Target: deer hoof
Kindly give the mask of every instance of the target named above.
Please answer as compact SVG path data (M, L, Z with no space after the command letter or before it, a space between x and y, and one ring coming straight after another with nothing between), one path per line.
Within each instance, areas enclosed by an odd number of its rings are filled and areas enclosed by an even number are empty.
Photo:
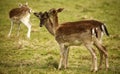
M102 66L99 66L98 70L101 70L102 68Z
M97 72L99 70L96 69L92 69L91 72Z

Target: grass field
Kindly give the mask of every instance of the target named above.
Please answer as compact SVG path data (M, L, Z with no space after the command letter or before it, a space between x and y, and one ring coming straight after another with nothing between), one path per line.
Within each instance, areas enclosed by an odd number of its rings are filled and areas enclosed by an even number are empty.
M87 49L82 45L79 47L72 47L70 48L68 69L64 70L57 70L58 63L60 58L59 51L59 47L53 36L49 34L47 30L44 27L42 28L39 27L39 21L32 13L31 17L32 29L31 35L31 39L27 39L26 37L27 29L23 24L21 24L21 28L20 35L18 38L16 35L17 25L15 25L12 34L10 38L7 37L10 27L10 21L8 17L8 14L9 10L18 6L18 3L24 3L27 1L23 0L0 0L0 74L120 74L120 23L120 0L28 0L29 6L35 11L44 11L48 10L52 8L57 8L61 7L65 10L59 14L59 21L60 23L68 21L75 21L82 20L84 17L88 19L95 19L104 22L106 25L110 34L110 37L104 36L103 41L104 45L106 46L108 50L109 56L110 69L107 71L104 70L104 66L103 64L103 69L95 73L90 72L91 60L91 56ZM99 58L98 57L98 62L99 60ZM99 54L97 56L99 57Z

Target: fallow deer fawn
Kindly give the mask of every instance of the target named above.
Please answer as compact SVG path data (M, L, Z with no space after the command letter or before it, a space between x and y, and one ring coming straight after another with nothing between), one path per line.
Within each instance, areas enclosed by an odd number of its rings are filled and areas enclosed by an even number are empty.
M30 18L31 8L29 8L28 3L24 4L20 4L18 8L14 8L10 10L9 15L9 17L11 21L11 27L9 32L8 37L10 37L12 29L14 24L18 24L18 34L16 35L19 35L20 25L22 23L28 28L27 37L30 38L31 27Z
M60 47L60 56L61 54L60 62L58 68L59 69L61 69L62 65L64 65L64 68L67 68L67 64L69 51L69 47L72 46L77 46L81 44L85 44L83 45L88 49L91 54L92 58L92 63L91 70L95 72L98 70L97 65L97 57L93 47L95 45L98 49L100 52L101 55L100 68L102 64L103 54L105 57L105 65L107 70L109 66L108 63L108 54L105 47L103 45L100 41L99 39L102 37L102 32L104 32L108 35L109 35L106 28L104 24L98 21L94 20L88 20L73 22L67 22L59 25L58 22L58 17L57 13L61 12L64 9L60 8L58 9L51 10L48 12L43 12L45 13L40 12L38 13L34 13L34 15L38 17L40 20L40 27L42 27L44 25L51 34L54 35L54 36Z

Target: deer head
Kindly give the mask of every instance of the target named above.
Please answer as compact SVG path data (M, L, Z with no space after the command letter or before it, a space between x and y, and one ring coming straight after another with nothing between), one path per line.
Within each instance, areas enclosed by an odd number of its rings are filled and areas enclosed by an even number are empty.
M28 10L30 14L32 11L32 9L28 6L28 2L27 2L24 4L20 3L19 6L19 8Z
M48 12L43 12L45 13L39 12L35 12L34 14L37 18L38 16L38 18L40 21L40 26L41 28L44 24L45 26L49 32L53 35L54 35L53 26L53 25L49 17L49 16Z
M47 12L41 13L43 12L35 12L34 15L39 18L40 22L40 27L41 27L45 24L49 17L48 13Z

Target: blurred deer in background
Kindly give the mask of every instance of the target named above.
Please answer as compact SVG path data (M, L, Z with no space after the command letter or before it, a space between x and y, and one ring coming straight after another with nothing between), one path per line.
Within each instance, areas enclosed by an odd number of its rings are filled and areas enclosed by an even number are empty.
M97 65L97 57L93 47L95 45L98 49L100 51L101 59L100 63L100 67L102 66L103 54L105 57L106 70L109 67L108 62L108 54L104 46L102 45L101 40L102 36L102 32L107 33L105 34L109 35L106 28L104 24L98 21L94 20L88 20L72 22L67 22L62 24L58 24L58 15L56 15L64 9L62 8L58 8L60 9L55 10L57 9L52 9L47 12L41 13L43 12L35 13L33 14L40 19L40 27L42 27L44 25L51 34L54 35L54 36L60 47L60 56L61 54L60 62L58 68L59 69L61 69L62 65L64 65L64 68L67 68L67 64L69 51L69 47L72 46L77 46L81 44L85 44L83 45L88 49L92 56L92 62L91 71L92 71L96 72L98 70Z
M12 29L14 24L18 24L18 30L17 37L19 35L20 25L22 23L28 28L27 37L28 38L30 38L31 27L30 18L30 14L32 11L30 7L29 9L28 3L24 4L19 4L19 7L17 8L12 8L14 9L10 10L9 15L9 17L11 21L11 27L9 32L8 37L10 37Z

